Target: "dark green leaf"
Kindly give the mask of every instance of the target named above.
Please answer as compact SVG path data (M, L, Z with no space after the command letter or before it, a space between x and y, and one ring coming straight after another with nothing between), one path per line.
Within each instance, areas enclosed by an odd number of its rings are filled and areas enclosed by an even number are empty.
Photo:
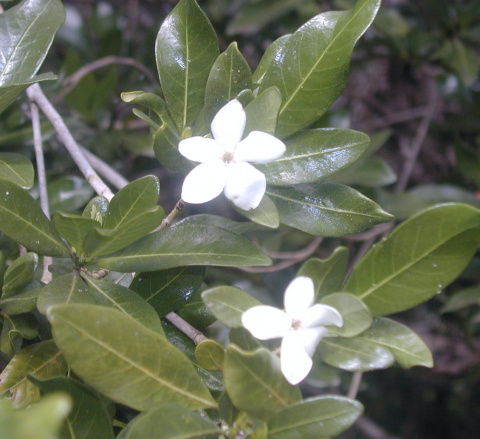
M71 247L73 253L75 253L80 259L85 251L84 241L90 231L99 226L99 222L97 220L75 214L60 212L56 212L53 218L53 221L55 228L62 237L65 238Z
M229 338L230 342L235 344L241 348L245 350L252 351L257 349L263 347L263 346L257 339L253 337L249 331L242 327L232 328L229 332Z
M178 316L182 318L195 328L202 329L208 327L216 321L216 317L212 313L206 306L203 301L201 295L203 291L208 287L204 283L201 288L195 291L184 306L177 311Z
M43 286L40 282L34 280L25 288L6 299L0 300L0 305L4 312L11 315L27 313L36 310L37 299L42 290Z
M371 249L355 267L345 285L344 290L355 295L365 302L373 314L378 316L398 312L412 307L430 298L455 279L464 269L476 251L480 238L480 211L470 206L452 203L435 206L425 210L401 224L384 240Z
M10 264L4 275L3 284L2 299L6 299L13 296L18 291L30 283L34 276L38 263L38 255L35 253L25 253Z
M48 185L48 196L50 207L50 211L52 214L59 210L66 211L75 211L83 207L91 198L94 192L91 186L87 183L85 179L75 176L61 177Z
M246 136L252 131L262 131L274 135L276 130L278 112L282 101L282 98L280 92L277 87L270 87L260 94L245 107L246 119L246 124L244 132L244 136Z
M34 184L34 169L32 163L24 155L13 153L0 153L0 178L7 180L16 184L23 188L28 190L32 188Z
M19 243L23 245L29 250L34 251L39 254L60 257L69 257L69 252L66 246L54 228L52 223L46 217L40 207L26 191L15 184L5 181L0 180L0 230Z
M315 184L298 186L294 188L268 187L266 192L276 204L280 217L281 222L314 235L323 236L342 236L359 232L367 228L380 223L391 221L393 217L382 209L375 203L350 187L331 182L319 182Z
M273 42L267 49L261 59L257 67L252 76L252 81L257 84L260 84L264 78L266 73L271 67L276 57L280 56L288 40L291 36L291 34L286 34Z
M32 313L14 315L10 316L2 312L3 320L3 324L0 336L0 351L8 356L13 356L16 352L20 350L22 339L23 338L30 340L35 339L38 335L38 324L36 319Z
M227 230L236 234L242 234L248 231L259 228L253 224L249 222L238 222L230 220L224 217L220 216L205 214L200 214L198 215L193 215L186 218L177 223L176 226L188 224L189 225L195 225L214 226L222 228Z

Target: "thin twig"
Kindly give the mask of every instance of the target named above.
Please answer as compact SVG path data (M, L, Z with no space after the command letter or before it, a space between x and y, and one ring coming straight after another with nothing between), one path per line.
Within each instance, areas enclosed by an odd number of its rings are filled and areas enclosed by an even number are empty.
M113 193L100 178L93 169L81 151L80 148L65 124L62 118L44 94L39 84L34 84L29 87L29 95L30 99L34 100L53 125L59 136L62 141L87 181L98 194L103 196L110 200L113 198Z
M130 182L126 179L109 165L98 157L86 149L80 146L81 153L82 152L92 167L110 183L114 187L119 190L121 189Z
M347 397L351 399L355 399L357 395L360 385L363 374L362 372L354 372L348 393L347 392Z
M162 222L153 232L159 231L171 226L172 222L178 217L185 207L187 202L183 201L185 200L179 199L172 210Z
M176 314L173 311L165 316L166 319L185 334L193 341L196 345L203 341L208 339L204 334L192 326Z
M271 258L278 259L303 259L311 255L315 251L322 241L324 237L316 237L308 246L301 250L293 252L270 252L262 248L261 247L261 251Z
M36 164L39 187L40 205L46 217L50 219L49 205L47 189L47 183L44 159L39 111L37 106L31 97L29 89L27 89L27 94L30 99L30 106L32 123L34 151L35 152ZM49 271L48 268L53 262L52 258L48 256L43 256L43 271L41 281L48 284L52 279L52 275Z
M362 415L355 423L355 427L371 439L401 439L400 437L391 435L384 430L368 418Z
M84 77L88 74L98 69L114 64L128 65L137 68L147 77L150 82L155 83L157 82L155 77L147 67L141 63L131 58L114 56L107 56L84 66L74 73L63 80L62 84L64 88L59 94L52 99L53 104L61 101L80 81Z
M365 124L369 130L381 129L389 126L393 124L407 122L414 119L418 119L424 117L429 111L428 105L423 107L412 108L394 113L386 114L382 119Z

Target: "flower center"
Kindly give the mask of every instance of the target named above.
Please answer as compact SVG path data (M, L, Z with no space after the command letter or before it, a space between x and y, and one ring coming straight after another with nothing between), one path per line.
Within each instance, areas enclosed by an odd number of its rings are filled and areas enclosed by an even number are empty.
M221 159L227 164L236 162L234 160L234 153L230 151L225 151L222 156Z
M291 328L296 331L303 329L302 325L300 320L292 320L292 324Z

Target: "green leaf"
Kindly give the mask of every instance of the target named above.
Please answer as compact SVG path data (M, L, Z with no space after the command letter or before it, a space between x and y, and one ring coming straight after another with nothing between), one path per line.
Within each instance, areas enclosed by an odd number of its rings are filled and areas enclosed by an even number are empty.
M252 76L252 81L257 84L260 84L264 78L266 73L269 71L276 57L281 55L288 40L291 36L291 34L286 34L273 42L267 49L261 59L257 67Z
M85 283L78 274L73 272L56 277L42 289L37 301L38 310L45 315L48 307L56 305L69 304L97 304L98 300L96 296Z
M215 316L220 321L231 328L237 328L242 326L241 318L243 313L250 308L254 306L261 305L261 302L244 292L239 288L227 286L220 286L218 287L210 288L202 293L202 298L206 305Z
M40 75L40 77L34 77L44 60L52 43L54 35L64 20L65 14L63 6L60 0L29 1L26 0L9 9L0 16L0 112L9 106L21 92L31 84L45 79L57 79L53 74Z
M6 299L2 299L0 302L0 306L6 314L12 315L26 313L36 310L37 299L42 290L43 286L40 282L34 280L25 288Z
M373 370L386 368L390 366L394 363L394 357L390 349L384 346L362 339L359 336L354 338L324 338L319 345L318 351L322 360L331 366L352 372Z
M202 292L208 287L204 283L201 288L195 291L184 306L177 311L177 315L186 321L191 325L198 329L202 329L208 327L216 321L216 318L205 305L201 297Z
M179 267L160 271L141 273L136 276L129 287L152 306L161 318L165 315L180 308L192 297L193 293L199 289L203 281L205 274L205 267Z
M0 230L10 237L30 250L42 255L47 255L57 257L69 257L69 252L66 246L54 228L52 224L43 213L40 207L30 195L26 191L15 184L10 182L0 180Z
M327 396L317 396L294 404L276 413L268 422L268 439L291 439L295 438L310 439L316 439L320 437L332 437L337 435L351 426L363 412L363 407L360 402L341 396Z
M164 21L158 33L156 41L156 60L162 89L172 115L180 132L194 121L204 104L204 91L211 68L219 54L218 41L214 30L207 18L194 0L181 0Z
M64 392L70 395L73 401L73 407L67 418L57 439L87 439L91 438L100 439L113 439L113 434L112 423L109 415L104 405L96 394L84 384L71 378L63 377L52 378L47 380L37 379L29 376L29 380L43 392L48 394L56 392Z
M466 307L473 305L480 306L480 284L475 286L466 288L454 292L454 294L447 299L447 301L441 310L442 313L455 312Z
M13 153L0 153L0 178L7 180L16 184L23 188L28 190L32 188L34 184L34 170L33 165L24 155Z
M99 225L97 220L74 214L60 212L56 212L53 218L53 221L55 228L62 237L66 239L75 254L81 258L85 250L84 241L89 232Z
M227 230L236 234L242 234L246 232L252 230L259 228L253 224L249 222L239 222L233 221L224 217L220 216L205 214L199 214L190 216L178 222L175 226L182 225L194 225L213 226L222 228Z
M64 394L56 394L44 398L38 403L27 409L20 410L11 408L8 403L0 400L0 429L3 437L10 439L50 439L57 436L64 419L70 411L72 406L70 398Z
M480 211L470 206L452 203L435 206L425 210L401 224L384 240L371 249L354 268L344 287L344 291L355 295L364 301L374 315L379 316L394 313L408 309L430 298L455 279L464 269L476 251L480 238Z
M252 221L258 224L271 228L278 228L280 224L279 215L276 206L270 198L266 195L264 195L259 205L254 209L247 211L239 208L232 203L231 204L234 209Z
M232 42L228 47L226 51L219 55L212 67L206 84L205 95L206 122L210 124L218 110L231 100L235 98L242 90L252 88L251 72L249 66L240 52L236 42Z
M314 184L299 186L292 188L275 187L269 186L266 192L276 204L280 217L281 222L311 234L320 236L333 237L342 236L359 232L380 223L391 221L393 217L382 209L375 203L350 187L331 182L319 182Z
M0 315L3 316L3 324L0 336L0 351L8 356L13 356L15 352L19 351L22 343L22 338L30 340L35 339L38 335L38 324L36 319L32 313L14 315L10 316L2 312Z
M68 176L66 177L62 177L49 184L47 188L50 210L52 214L59 210L66 211L75 211L83 207L91 198L94 192L91 186L85 179L75 176Z
M278 112L282 101L282 98L280 92L277 87L270 87L260 94L245 107L246 119L246 124L244 132L244 136L246 136L252 131L262 131L274 135L276 130Z
M217 370L222 369L225 355L225 351L221 345L217 342L213 340L204 340L196 346L195 353L195 358L197 361L198 365L208 370Z
M253 337L249 331L242 327L237 328L232 328L229 332L229 339L231 343L233 343L243 349L248 351L252 351L264 347L257 339Z
M291 385L286 381L281 372L279 358L265 348L261 348L254 351L245 351L234 345L230 344L227 349L224 365L225 384L229 396L236 407L261 420L266 420L281 409L301 400L301 394L299 388Z
M257 247L247 239L221 228L212 226L193 226L186 224L181 224L174 227L150 234L122 250L108 256L98 258L97 265L120 272L139 271L151 271L189 265L245 266L256 265L264 266L272 264L270 258L259 251Z
M354 8L345 12L326 12L315 17L302 26L287 40L280 56L275 57L260 86L260 92L271 86L277 86L282 93L283 101L278 117L277 136L286 137L306 127L323 115L343 90L347 79L351 53L356 42L369 26L373 20L380 5L380 0L358 0Z
M4 254L0 251L0 288L4 287L3 286L3 279L5 272L7 268Z
M60 351L53 340L42 341L42 342L25 347L15 355L0 375L0 395L8 391L10 395L5 398L10 401L13 408L18 408L25 407L39 400L40 398L40 390L27 379L27 375L31 374L38 378L47 378L65 375L68 369L67 365Z
M102 225L104 221L109 205L109 201L105 197L101 196L96 196L89 201L82 214L83 217L95 220Z
M269 184L282 186L314 182L331 176L352 163L360 157L369 143L369 138L366 134L356 131L343 129L329 128L302 131L285 141L287 149L285 154L274 162L263 165L256 165L260 171L264 173Z
M298 271L297 276L304 276L309 277L313 280L315 288L315 301L319 301L323 297L334 292L340 291L344 282L348 266L349 253L348 248L339 246L335 249L330 256L326 259L311 258L304 262Z
M418 335L406 326L386 318L377 318L369 329L360 335L359 338L387 348L391 351L395 359L402 367L407 368L418 366L433 367L433 360L431 352Z
M107 397L137 410L146 410L156 403L174 402L193 410L217 406L215 402L195 372L189 360L164 338L136 321L113 309L89 305L63 305L49 308L47 315L51 323L54 339L62 350L71 368L85 381Z
M30 283L34 276L38 263L38 255L35 253L25 253L10 264L4 275L3 284L2 299L6 299L13 296L18 291Z
M358 185L366 187L377 187L386 186L394 183L397 179L397 175L393 170L384 160L379 157L374 156L367 159L359 166L355 168L355 164L339 174L335 175L333 179L338 182L349 185Z
M164 334L161 324L160 319L152 306L139 296L128 288L103 280L97 280L87 276L83 276L85 281L93 295L97 299L97 303L103 306L114 308L130 318L139 322L149 329L163 336Z
M119 435L116 439L180 439L197 439L199 438L206 439L219 437L222 432L213 422L198 414L185 409L175 404L166 404L161 406L152 408L134 418Z

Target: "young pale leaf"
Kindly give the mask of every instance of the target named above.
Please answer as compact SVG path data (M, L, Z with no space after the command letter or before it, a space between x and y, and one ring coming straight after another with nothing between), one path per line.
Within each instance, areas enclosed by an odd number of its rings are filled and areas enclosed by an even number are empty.
M467 205L453 203L434 206L425 210L401 224L384 240L371 249L356 266L345 284L344 291L352 294L364 301L374 315L380 316L409 309L433 296L456 278L464 269L476 251L480 240L480 210Z
M96 262L99 266L121 272L138 271L151 271L189 265L245 266L265 266L271 264L271 260L247 239L219 227L211 226L190 225L187 223L153 233L141 239L122 250L110 255L98 258Z
M276 207L272 200L266 195L264 195L259 205L254 209L247 211L239 208L232 203L230 203L234 209L238 212L243 215L251 221L269 228L278 228L280 224L279 215Z
M40 390L26 378L30 374L38 378L48 378L65 375L68 369L67 365L60 351L53 340L42 341L42 342L25 347L15 355L0 375L0 395L7 391L12 395L5 398L10 401L13 408L18 408L25 407L39 400L40 398Z
M245 107L246 119L246 124L244 132L245 137L252 131L261 131L273 135L275 134L278 113L282 100L281 94L277 87L270 87L260 94Z
M295 228L317 236L334 237L357 233L376 224L392 221L393 216L384 211L380 206L357 191L347 186L331 182L318 182L314 184L298 186L294 188L268 187L266 193L276 204L281 222Z
M343 318L343 326L339 328L332 326L328 328L330 333L336 335L343 337L353 337L363 332L372 325L373 319L368 309L364 303L355 296L344 293L335 293L322 298L321 303L331 306L339 311Z
M85 217L79 215L61 212L56 212L53 218L53 221L55 228L62 237L66 239L66 240L72 248L72 252L75 248L75 254L81 256L85 250L84 245L85 239L90 231L99 226L99 222L95 219Z
M318 396L301 401L281 410L273 415L268 421L268 439L291 439L295 438L312 439L331 437L336 436L351 426L363 412L363 407L360 402L341 396Z
M384 318L378 318L368 330L358 336L358 338L386 347L391 351L395 359L402 367L407 368L418 366L433 367L433 360L431 352L418 335L407 327L390 319Z
M269 184L284 186L313 182L330 177L359 158L369 143L369 138L366 134L353 130L329 128L302 131L285 141L287 152L274 162L264 165L256 165L260 171L264 173Z
M251 72L249 66L238 49L237 43L233 42L228 47L226 51L219 55L212 67L206 84L205 95L205 107L206 123L210 124L218 110L231 100L235 98L241 91L252 88Z
M225 351L223 347L217 342L213 340L204 340L196 346L195 353L195 358L197 361L198 365L208 370L220 370L223 368L223 364L225 355Z
M29 380L43 392L47 394L57 392L63 392L69 394L73 401L73 408L67 417L60 433L57 439L113 439L113 434L112 423L109 415L104 405L97 395L89 388L85 384L71 378L63 377L59 377L44 380L29 376Z
M395 359L390 349L375 343L357 337L353 338L324 338L320 343L318 350L320 357L325 363L338 368L352 372L365 371L387 368L393 364Z
M30 283L34 276L38 263L38 255L35 253L26 253L19 257L13 262L10 265L5 272L3 282L2 299L6 299L13 296L18 291Z
M265 76L266 72L270 69L276 57L280 56L288 40L291 36L291 34L286 34L273 42L267 49L261 59L257 67L252 76L252 81L256 84L260 84Z
M241 318L243 313L250 308L254 306L261 305L259 301L241 290L239 288L227 286L219 286L207 290L202 293L202 298L206 305L219 321L232 328L237 328L242 326Z
M281 373L279 358L265 348L261 348L254 351L245 351L234 345L230 344L227 349L224 365L225 384L227 392L233 403L237 408L246 412L252 416L262 420L268 419L276 412L302 399L299 388L289 384Z
M52 224L32 197L26 191L15 184L7 181L0 180L0 230L10 237L30 250L42 255L47 255L57 257L69 257L69 251Z
M166 316L165 315L182 307L200 287L203 281L205 274L205 267L200 267L193 266L189 267L180 267L152 272L141 273L136 276L131 283L130 288L152 306L160 317Z
M345 12L327 12L319 15L310 20L289 37L282 50L282 55L274 58L260 85L260 92L271 86L277 86L282 93L283 101L278 117L277 136L286 137L304 128L320 117L336 99L342 91L347 80L351 53L356 42L370 25L374 18L380 5L380 0L358 0L354 8Z
M218 42L214 29L207 18L194 0L181 0L164 21L158 33L156 41L156 61L162 89L172 115L180 132L194 121L204 104L204 94L207 81L211 68L219 54Z
M116 310L92 305L63 305L49 308L47 314L52 326L52 333L57 344L62 350L71 368L86 382L109 398L138 410L146 410L156 403L174 402L193 410L216 407L216 403L196 373L190 361L163 337Z
M24 155L13 153L0 153L0 178L9 181L18 185L24 189L28 190L32 188L34 184L34 169L32 163Z
M220 436L222 432L213 422L198 414L174 404L167 404L151 408L147 411L139 415L130 422L120 433L117 439L191 439L213 439Z
M306 276L313 280L315 288L315 301L318 302L323 297L334 292L340 291L344 282L348 266L349 250L345 247L337 247L332 253L329 258L323 260L316 258L311 258L304 262L298 271L297 276Z

